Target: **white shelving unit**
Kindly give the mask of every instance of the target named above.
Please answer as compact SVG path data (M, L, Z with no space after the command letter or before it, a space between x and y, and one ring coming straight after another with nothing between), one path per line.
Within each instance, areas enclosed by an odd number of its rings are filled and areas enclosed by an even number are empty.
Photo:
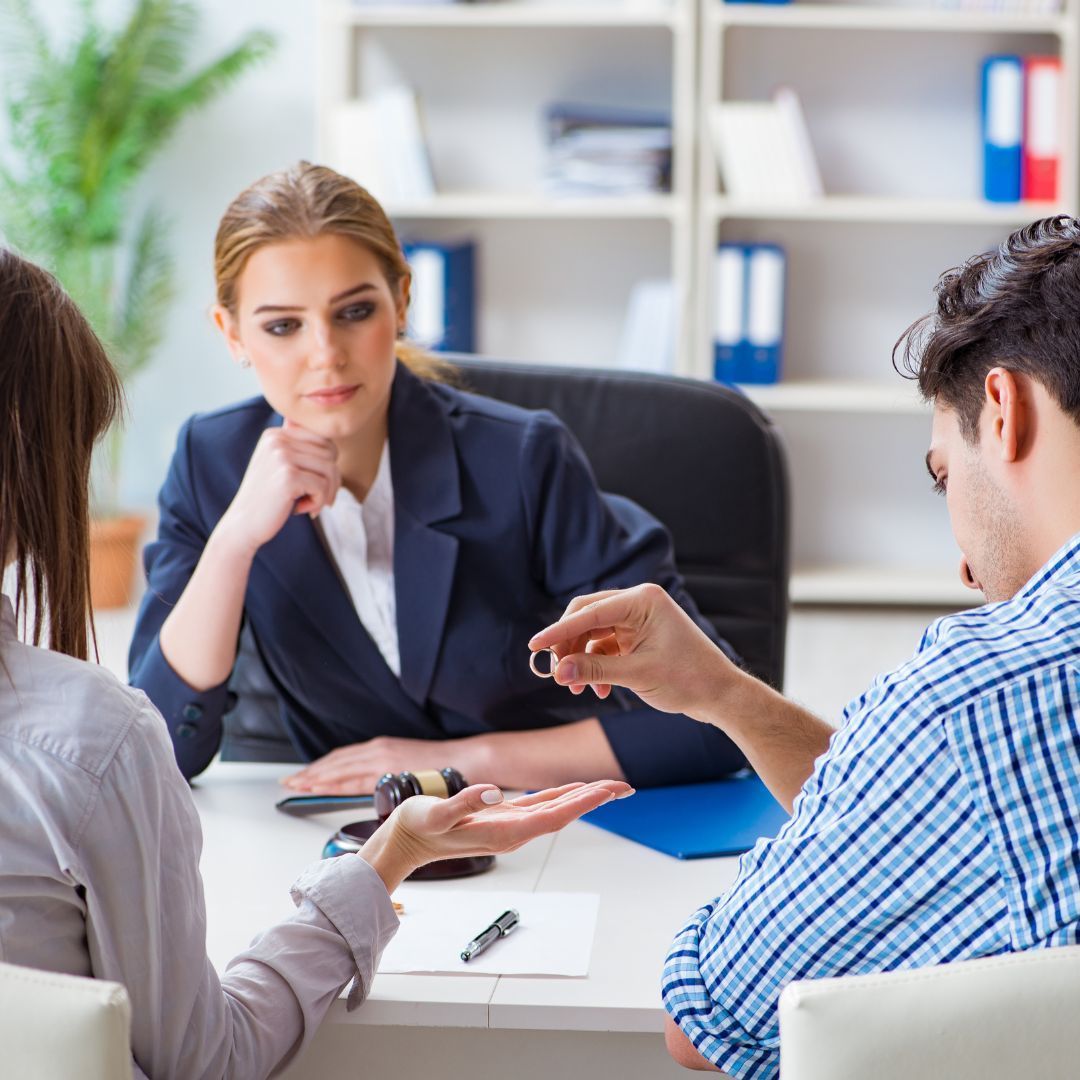
M578 198L548 198L526 195L500 195L465 193L441 195L420 203L397 202L391 205L395 220L475 220L492 219L547 220L557 219L578 220L602 219L675 221L685 214L687 208L675 197L664 195L648 197L608 199Z
M839 0L835 3L809 3L777 4L727 3L720 12L706 11L706 17L725 26L788 29L872 30L956 33L990 32L1016 34L1055 34L1063 36L1071 32L1069 16L948 10L941 8L910 6L901 3L891 6L848 3Z
M905 327L931 308L937 274L1001 240L1012 228L1059 210L1074 211L1080 189L1080 0L1067 0L1060 14L1032 15L937 9L913 3L725 3L719 0L511 0L470 4L367 4L321 0L319 71L319 159L334 162L334 111L341 103L397 82L412 86L420 99L439 194L428 200L387 206L403 237L450 241L467 237L478 241L479 349L490 354L537 362L597 365L613 363L631 289L644 278L670 278L678 297L677 371L711 379L711 261L719 240L778 242L789 256L785 377L778 385L743 388L762 408L776 415L789 446L794 499L792 599L803 603L960 605L978 599L959 585L945 507L931 496L922 463L931 413L890 365L892 345ZM1062 56L1069 107L1060 204L991 205L980 198L979 63L995 51ZM543 192L543 108L555 100L670 112L675 140L671 194L637 198L554 199ZM829 196L785 205L731 199L722 193L708 132L708 109L719 100L763 100L784 83L800 93Z
M391 204L386 207L404 239L476 240L478 263L478 348L486 354L538 362L598 365L614 363L631 290L640 279L673 280L679 319L673 349L684 369L691 349L696 112L696 0L519 0L515 2L441 5L373 5L324 0L320 9L319 160L335 162L333 111L342 103L396 82L412 87L418 95L438 194L424 202ZM671 114L674 148L671 194L629 198L553 198L541 190L545 155L543 108L554 101L639 108Z
M340 23L369 27L466 28L519 28L674 27L688 20L691 13L687 7L669 0L637 0L631 3L613 2L548 3L538 2L439 5L357 4L334 0L326 5L328 17Z
M891 367L892 346L906 326L931 308L937 274L1003 239L1015 227L1055 212L1076 210L1080 89L1077 0L1068 0L1060 15L1023 15L839 2L768 4L700 0L699 139L695 374L708 378L712 369L711 265L716 244L722 240L779 243L789 256L784 379L778 385L743 388L764 409L776 415L789 446L794 507L792 600L797 603L962 606L979 600L959 583L944 506L932 497L922 461L929 436L929 410ZM995 205L981 200L979 63L996 51L1062 56L1068 106L1060 204ZM721 100L765 100L779 84L798 91L829 196L788 205L758 204L723 195L708 130L709 107Z
M897 380L886 382L831 380L787 380L773 384L744 385L739 388L761 408L768 412L792 412L909 415L928 416L928 408L911 385Z
M842 567L805 567L795 570L791 578L790 595L794 604L816 605L884 606L889 605L960 608L981 602L980 596L962 585L957 573L947 573L934 569L903 568L886 570L854 564Z
M870 224L987 225L1011 228L1058 211L1061 207L1056 203L1022 202L1011 204L995 204L976 199L901 198L867 195L825 196L788 205L755 203L718 196L707 201L705 214L714 223L725 220L768 221L860 222Z

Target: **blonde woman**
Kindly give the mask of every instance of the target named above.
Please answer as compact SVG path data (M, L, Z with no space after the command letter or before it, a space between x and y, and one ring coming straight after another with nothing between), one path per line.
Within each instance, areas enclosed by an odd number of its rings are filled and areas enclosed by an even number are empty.
M0 551L15 583L14 603L0 595L0 780L5 808L0 817L0 959L13 964L119 981L130 991L135 1075L180 1080L264 1077L299 1051L346 984L354 1007L367 995L382 951L398 926L388 893L416 866L460 853L509 851L630 789L618 781L574 786L509 803L493 785L472 787L449 799L407 799L358 854L325 861L306 871L292 888L297 910L290 919L268 930L219 977L206 956L204 895L199 874L200 826L187 785L176 766L164 723L144 695L124 686L101 667L85 663L89 609L87 488L92 444L116 416L122 392L100 343L53 278L0 247ZM16 614L21 614L30 644L19 640ZM36 647L45 633L49 648Z
M265 671L277 721L293 759L309 763L287 782L296 792L367 792L386 771L454 765L467 776L521 789L614 775L640 785L713 778L744 763L727 736L683 717L658 717L634 697L567 699L528 671L527 639L579 592L657 581L696 616L672 562L670 537L658 522L631 502L599 492L580 448L558 420L470 394L439 378L443 369L404 344L411 275L382 207L357 184L327 168L302 164L259 180L227 208L216 237L217 321L234 360L254 370L261 396L187 421L160 496L161 533L145 554L149 585L131 648L130 675L167 717L180 767L188 777L203 769L221 745L225 713L244 716L245 674L236 668L241 631Z

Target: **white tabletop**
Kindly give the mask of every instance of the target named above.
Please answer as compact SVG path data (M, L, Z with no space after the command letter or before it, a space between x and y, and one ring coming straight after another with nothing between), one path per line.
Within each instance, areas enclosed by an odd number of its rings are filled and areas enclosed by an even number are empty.
M658 988L662 964L672 937L696 908L722 891L734 879L737 859L679 861L586 824L576 823L554 837L544 837L511 854L499 857L493 871L457 881L404 883L394 896L407 906L412 891L446 889L597 892L602 898L589 975L585 978L439 975L379 975L363 1008L347 1014L339 1001L329 1020L363 1024L655 1033L663 1028ZM297 819L276 811L273 804L285 794L277 782L296 766L217 762L195 781L193 793L204 831L202 870L207 898L209 955L219 970L261 930L292 912L289 886L307 864L319 858L324 843L339 826L372 814L359 810Z

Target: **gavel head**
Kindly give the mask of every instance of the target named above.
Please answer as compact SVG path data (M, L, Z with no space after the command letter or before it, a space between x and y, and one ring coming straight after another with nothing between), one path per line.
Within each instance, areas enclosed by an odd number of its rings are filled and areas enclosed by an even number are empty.
M385 821L397 806L409 797L422 794L445 798L453 796L468 786L468 781L453 767L446 767L440 770L430 770L383 775L376 784L374 792L374 806L380 821Z

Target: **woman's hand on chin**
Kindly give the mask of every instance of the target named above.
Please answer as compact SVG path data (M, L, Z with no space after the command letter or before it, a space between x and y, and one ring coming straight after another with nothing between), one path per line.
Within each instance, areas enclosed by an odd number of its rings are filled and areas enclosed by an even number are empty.
M341 482L337 462L338 450L332 441L288 421L282 427L269 428L263 432L249 462L239 489L215 532L227 537L232 545L254 555L255 551L275 536L294 513L307 513L314 517L324 507L333 503Z
M623 781L601 780L589 784L575 783L507 800L494 785L474 785L447 799L417 795L403 801L363 847L359 855L373 866L391 892L417 867L442 859L471 855L499 854L513 851L534 838L558 831L584 814L615 798L630 796L635 790Z

